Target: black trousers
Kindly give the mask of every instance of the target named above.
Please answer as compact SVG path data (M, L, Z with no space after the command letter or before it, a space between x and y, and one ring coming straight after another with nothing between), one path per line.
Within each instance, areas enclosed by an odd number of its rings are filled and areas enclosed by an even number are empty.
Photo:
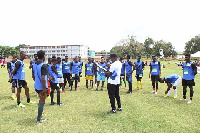
M115 103L115 99L116 99L118 106L118 108L121 108L121 105L119 93L119 85L116 85L108 83L108 94L109 96L112 109L112 110L116 110Z

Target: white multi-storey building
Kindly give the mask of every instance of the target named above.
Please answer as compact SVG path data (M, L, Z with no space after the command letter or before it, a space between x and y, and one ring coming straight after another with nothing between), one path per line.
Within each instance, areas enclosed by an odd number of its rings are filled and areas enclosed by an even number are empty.
M20 48L20 50L25 52L28 57L33 58L34 54L35 54L40 50L44 50L45 52L45 54L47 58L50 57L54 56L64 58L66 56L68 56L70 58L74 58L76 56L81 56L83 58L87 58L89 54L89 47L85 45L61 45L59 46L29 46L22 48Z

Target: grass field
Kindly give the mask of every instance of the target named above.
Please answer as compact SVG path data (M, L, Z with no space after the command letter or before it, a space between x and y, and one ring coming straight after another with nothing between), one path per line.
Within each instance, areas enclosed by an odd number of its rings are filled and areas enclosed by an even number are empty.
M71 133L78 132L98 132L109 133L114 132L145 133L165 133L177 132L184 133L182 132L200 133L200 82L200 74L197 74L195 81L196 81L196 85L194 88L194 94L193 103L189 105L186 104L187 101L180 101L179 99L182 98L182 87L178 86L178 97L177 99L173 99L174 92L171 93L171 97L167 98L163 98L166 88L166 84L159 84L159 88L158 95L148 93L152 90L150 79L148 78L149 68L147 66L144 72L143 82L144 90L142 91L134 91L132 95L125 94L125 88L121 89L120 93L123 111L116 114L106 114L111 109L106 88L103 91L85 90L85 79L81 78L81 86L75 93L75 91L64 93L61 94L61 102L65 104L64 106L49 106L50 99L47 99L45 104L44 111L48 120L44 123L40 124L35 123L37 115L37 104L35 104L21 108L16 108L16 101L11 100L11 91L10 86L12 85L8 83L8 75L6 69L0 69L0 88L1 92L0 97L0 107L1 111L0 118L1 123L0 130L1 133L8 132L18 133L19 132L27 132L31 133L38 132L56 132L54 133L63 132L67 132ZM182 76L182 69L174 64L168 65L167 62L160 62L165 64L166 68L162 68L162 77L174 73L178 74ZM38 98L34 96L34 90L33 85L34 83L31 77L31 71L28 67L29 63L26 63L26 80L30 89L31 100L38 102ZM21 101L24 105L26 103L26 99L23 88L22 90L21 97ZM133 77L133 89L136 89L136 79ZM189 90L187 96L187 100L189 100Z

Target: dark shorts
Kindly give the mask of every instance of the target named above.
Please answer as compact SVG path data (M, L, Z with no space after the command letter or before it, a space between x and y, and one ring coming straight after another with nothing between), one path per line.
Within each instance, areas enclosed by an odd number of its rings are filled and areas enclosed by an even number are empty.
M27 86L27 82L25 80L21 80L17 79L15 80L16 86L17 88L21 88Z
M82 77L82 72L79 72L79 76Z
M182 79L182 86L195 86L194 78L193 80L188 80Z
M130 84L132 81L132 73L130 74L126 74L126 82L127 80Z
M159 77L159 75L151 75L151 81L158 81Z
M56 90L54 89L59 89L59 86L58 88L57 83L54 83L50 81L50 83L51 89Z
M12 87L17 87L16 83L16 79L13 79L12 83Z
M143 75L144 74L136 74L136 76L135 76L137 80L138 80L142 79Z
M44 90L39 90L35 89L35 90L38 94ZM45 90L48 91L48 89Z
M71 77L70 73L63 73L63 77L65 81L67 78L68 82L70 79L70 75Z
M72 73L72 80L78 80L79 78L80 72L78 76L78 74L75 74L74 77Z

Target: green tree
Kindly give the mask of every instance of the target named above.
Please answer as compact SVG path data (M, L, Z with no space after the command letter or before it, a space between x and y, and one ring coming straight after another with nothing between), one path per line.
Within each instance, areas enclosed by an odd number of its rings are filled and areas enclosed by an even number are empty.
M149 38L145 39L144 45L145 49L145 54L147 57L147 59L151 56L153 51L152 48L154 44L154 40L153 39L148 37Z
M190 39L189 41L185 43L185 49L184 53L187 54L185 53L193 54L197 52L198 51L200 51L200 35L199 35L195 36L195 37Z
M23 48L30 45L22 44L20 44L14 48L19 51L20 51L20 48Z

